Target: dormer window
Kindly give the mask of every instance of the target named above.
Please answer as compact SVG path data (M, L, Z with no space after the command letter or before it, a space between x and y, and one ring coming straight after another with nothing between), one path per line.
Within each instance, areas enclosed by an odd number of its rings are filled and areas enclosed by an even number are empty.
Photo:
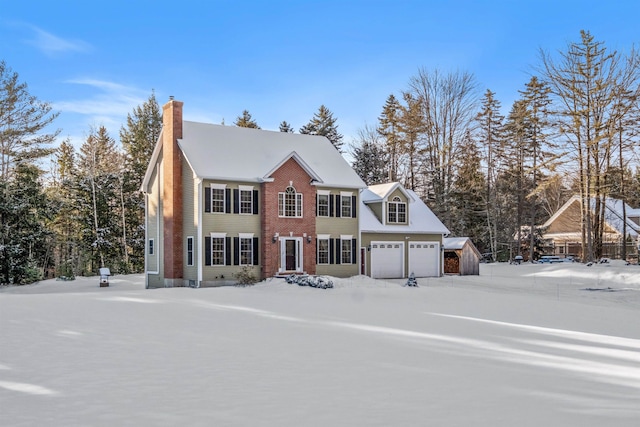
M396 196L388 204L388 223L406 223L406 203Z
M296 192L295 188L291 186L286 188L285 192L278 193L279 207L279 217L293 217L302 218L302 194Z

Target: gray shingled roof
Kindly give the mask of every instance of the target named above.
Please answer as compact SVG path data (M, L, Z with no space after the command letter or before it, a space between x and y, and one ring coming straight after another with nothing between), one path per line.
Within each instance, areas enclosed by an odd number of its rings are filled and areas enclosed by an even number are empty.
M365 188L365 184L327 138L323 137L211 124L187 121L183 121L183 138L178 141L179 145L195 174L200 178L250 182L260 182L268 179L270 173L287 160L293 156L299 161L312 177L316 177L322 186L354 188Z

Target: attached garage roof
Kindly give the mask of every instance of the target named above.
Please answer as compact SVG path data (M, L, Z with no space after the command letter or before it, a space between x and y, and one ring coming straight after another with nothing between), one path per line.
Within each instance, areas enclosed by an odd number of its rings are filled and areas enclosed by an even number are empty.
M449 230L444 225L414 191L402 188L410 196L409 217L409 223L406 225L387 225L380 222L367 203L376 200L382 200L380 195L375 193L369 189L365 189L360 192L360 208L359 221L361 232L382 233L430 234L449 234ZM387 188L386 194L392 191Z

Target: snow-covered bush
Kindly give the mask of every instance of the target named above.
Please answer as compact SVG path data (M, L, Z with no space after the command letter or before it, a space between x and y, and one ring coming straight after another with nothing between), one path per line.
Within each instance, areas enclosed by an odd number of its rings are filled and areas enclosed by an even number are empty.
M297 284L300 286L307 286L324 289L333 288L333 282L329 279L325 277L320 276L300 275L291 274L285 278L285 281L290 284Z

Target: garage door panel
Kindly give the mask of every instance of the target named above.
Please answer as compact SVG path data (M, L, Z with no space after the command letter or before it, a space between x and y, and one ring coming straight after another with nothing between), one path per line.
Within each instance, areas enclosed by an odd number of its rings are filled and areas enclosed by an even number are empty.
M400 278L404 277L404 242L371 242L371 278Z
M440 275L440 246L438 242L411 242L409 245L409 273L413 272L416 277L436 277Z

